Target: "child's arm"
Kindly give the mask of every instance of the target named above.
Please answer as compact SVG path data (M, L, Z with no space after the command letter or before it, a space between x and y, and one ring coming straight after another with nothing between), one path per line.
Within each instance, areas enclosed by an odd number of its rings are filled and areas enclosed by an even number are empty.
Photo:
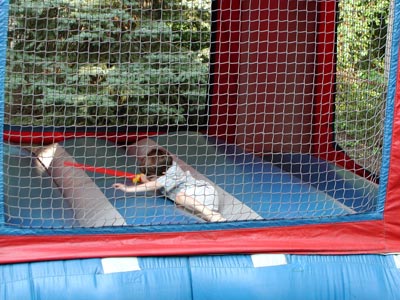
M112 186L117 189L119 189L125 192L140 192L153 191L157 190L163 186L156 181L146 181L148 182L142 184L130 186L124 185L126 184L116 183L112 185Z

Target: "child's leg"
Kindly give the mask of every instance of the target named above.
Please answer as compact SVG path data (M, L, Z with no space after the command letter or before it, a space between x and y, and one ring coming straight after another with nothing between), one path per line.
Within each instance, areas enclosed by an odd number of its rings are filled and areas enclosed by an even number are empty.
M176 197L175 201L177 204L194 211L195 213L199 213L201 217L207 221L216 222L226 221L226 219L218 212L211 210L207 207L193 198L187 195L183 192L179 192Z

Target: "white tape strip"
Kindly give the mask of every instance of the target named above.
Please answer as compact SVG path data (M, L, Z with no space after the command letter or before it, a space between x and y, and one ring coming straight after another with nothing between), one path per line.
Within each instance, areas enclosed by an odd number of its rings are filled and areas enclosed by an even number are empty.
M137 257L123 257L119 258L105 258L101 259L101 261L103 269L103 273L105 274L116 273L125 272L136 271L140 270L139 262L138 261Z
M286 265L287 263L286 256L283 254L255 254L250 256L252 260L254 268L264 267L277 266L282 265Z
M393 257L395 264L398 269L400 269L400 254L396 254L394 255L393 256Z

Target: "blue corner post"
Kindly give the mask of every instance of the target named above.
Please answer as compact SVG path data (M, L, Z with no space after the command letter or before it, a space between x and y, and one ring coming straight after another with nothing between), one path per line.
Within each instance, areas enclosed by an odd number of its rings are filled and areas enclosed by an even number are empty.
M3 202L4 197L4 193L2 181L3 175L3 140L4 118L5 89L6 63L7 36L8 30L8 18L9 0L0 0L0 204ZM4 205L0 205L0 226L4 219Z

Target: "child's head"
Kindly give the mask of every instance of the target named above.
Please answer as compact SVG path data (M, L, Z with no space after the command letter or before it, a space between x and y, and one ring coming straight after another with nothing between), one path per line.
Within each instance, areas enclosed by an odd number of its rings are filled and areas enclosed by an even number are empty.
M149 151L146 156L139 159L140 172L144 174L148 177L157 176L161 176L165 174L169 167L171 167L173 161L172 157L168 152L161 148L154 148Z

